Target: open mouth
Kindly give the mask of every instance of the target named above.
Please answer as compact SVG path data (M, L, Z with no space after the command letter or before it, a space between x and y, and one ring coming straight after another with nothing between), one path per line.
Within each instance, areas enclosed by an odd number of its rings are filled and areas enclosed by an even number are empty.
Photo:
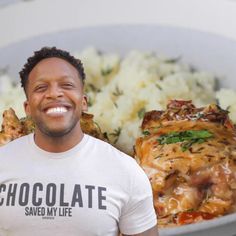
M51 116L62 116L66 114L70 109L70 106L63 104L54 104L56 105L51 105L46 107L44 110L45 114Z
M54 108L50 108L46 110L46 114L52 115L56 114L55 115L63 114L67 112L69 110L65 107L52 107Z

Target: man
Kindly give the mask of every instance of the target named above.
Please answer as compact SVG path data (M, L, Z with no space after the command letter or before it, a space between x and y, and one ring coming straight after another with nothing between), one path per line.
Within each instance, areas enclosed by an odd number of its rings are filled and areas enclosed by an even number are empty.
M0 153L0 235L35 236L49 235L64 236L85 236L96 235L117 236L119 232L125 235L154 236L158 235L156 224L156 217L153 206L152 192L148 179L142 170L132 158L119 151L107 143L82 133L80 125L81 113L87 110L87 98L83 91L85 76L83 67L80 61L71 56L68 52L53 47L51 48L43 48L30 57L20 73L22 86L26 95L25 110L27 115L31 116L36 126L34 133L17 139L2 147Z

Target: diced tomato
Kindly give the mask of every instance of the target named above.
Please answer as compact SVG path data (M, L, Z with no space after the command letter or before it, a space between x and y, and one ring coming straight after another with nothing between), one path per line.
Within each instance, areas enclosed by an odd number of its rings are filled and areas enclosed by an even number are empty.
M199 212L194 211L190 212L183 212L179 213L176 219L176 223L180 225L188 224L204 220L209 220L214 218L216 217L212 214L204 212Z

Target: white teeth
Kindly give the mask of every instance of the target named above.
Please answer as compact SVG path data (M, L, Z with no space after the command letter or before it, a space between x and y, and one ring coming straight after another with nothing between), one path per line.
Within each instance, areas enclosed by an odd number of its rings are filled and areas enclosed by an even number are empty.
M67 112L67 109L64 107L56 107L54 108L50 108L45 112L48 114L53 114L51 113L58 114L59 114Z

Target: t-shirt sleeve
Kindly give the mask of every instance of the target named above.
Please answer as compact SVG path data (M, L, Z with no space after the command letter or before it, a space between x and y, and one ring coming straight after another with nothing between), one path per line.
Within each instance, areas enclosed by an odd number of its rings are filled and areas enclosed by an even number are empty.
M153 198L151 186L148 178L143 170L137 164L137 168L135 170L136 175L133 175L132 186L130 186L130 194L129 199L127 203L122 210L120 219L119 223L120 233L129 235L136 234L146 231L151 228L157 224L157 219L154 208L153 203Z

